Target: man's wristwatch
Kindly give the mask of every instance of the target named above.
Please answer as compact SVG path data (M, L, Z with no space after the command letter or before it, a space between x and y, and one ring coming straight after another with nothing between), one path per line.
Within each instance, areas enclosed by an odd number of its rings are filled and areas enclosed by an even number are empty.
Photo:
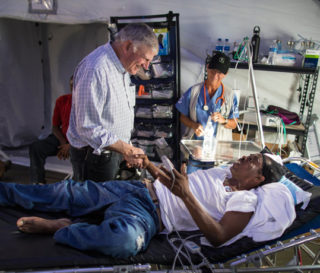
M229 122L228 121L226 118L225 122L221 123L224 125L225 125Z

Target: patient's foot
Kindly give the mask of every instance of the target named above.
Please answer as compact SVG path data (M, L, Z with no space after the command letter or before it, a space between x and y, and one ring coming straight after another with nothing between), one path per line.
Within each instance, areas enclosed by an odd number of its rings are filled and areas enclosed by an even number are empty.
M17 220L17 226L20 231L27 233L34 233L51 234L55 233L58 229L68 226L72 224L71 220L67 219L68 218L52 219L48 219L32 216L34 217L22 217Z

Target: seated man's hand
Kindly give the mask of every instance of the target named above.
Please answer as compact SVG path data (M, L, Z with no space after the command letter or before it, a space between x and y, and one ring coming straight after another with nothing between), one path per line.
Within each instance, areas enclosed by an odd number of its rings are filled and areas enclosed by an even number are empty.
M64 160L68 158L69 158L69 156L70 144L66 143L67 144L63 144L59 146L58 147L59 150L57 154L57 157L61 160L63 159Z
M132 146L131 145L130 149L125 152L123 156L124 156L124 158L127 162L127 166L131 168L132 167L139 168L143 167L143 159L136 155L143 155L144 153L144 151L142 149Z

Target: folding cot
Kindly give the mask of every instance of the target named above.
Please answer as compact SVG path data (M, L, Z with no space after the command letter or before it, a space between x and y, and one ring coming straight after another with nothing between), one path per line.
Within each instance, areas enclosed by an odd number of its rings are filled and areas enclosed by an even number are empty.
M146 251L128 259L116 259L94 252L85 252L55 243L51 235L26 234L19 232L16 227L16 220L22 216L35 215L54 218L64 216L59 214L29 211L19 208L1 207L0 216L0 236L1 240L0 257L0 271L5 272L35 271L48 272L140 272L172 270L179 271L239 272L302 272L306 270L314 270L320 273L320 246L317 254L304 245L307 241L320 242L320 180L314 179L314 185L294 175L290 170L286 168L286 176L295 183L305 190L311 192L312 196L308 206L305 210L296 207L297 216L292 226L288 228L284 235L277 240L257 243L246 237L241 239L229 246L214 248L201 245L201 254L190 252L190 258L181 254L177 260L177 251L185 252L178 243L187 238L200 245L201 234L197 232L180 232L179 236L175 233L168 235L160 234L155 237ZM274 253L293 247L295 251L290 265L277 267L273 262ZM309 265L302 265L299 260L299 249L305 250L313 260ZM311 229L317 229L300 239L283 242L287 239L309 231ZM244 267L241 265L251 263L253 267ZM97 215L92 215L88 218L97 219ZM181 267L178 262L182 262L185 266ZM278 240L283 243L275 244ZM272 254L272 259L267 257ZM171 245L175 244L175 250ZM245 254L254 251L253 254Z

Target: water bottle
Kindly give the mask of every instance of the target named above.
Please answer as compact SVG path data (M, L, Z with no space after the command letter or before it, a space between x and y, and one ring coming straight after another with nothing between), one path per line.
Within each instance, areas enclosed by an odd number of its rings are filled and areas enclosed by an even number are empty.
M223 49L223 43L221 38L218 38L217 43L215 49L217 51L221 51L222 53Z
M237 51L238 53L239 44L235 41L233 45L233 47L232 56L233 60L238 60L238 56Z
M275 63L275 59L277 52L277 42L278 41L274 40L273 41L269 48L269 51L267 63L270 65L274 65Z
M202 156L205 158L209 158L213 156L214 144L214 128L212 124L211 117L212 116L209 116L204 132L204 138L202 150Z
M276 43L277 41L277 53L281 52L282 50L282 44L281 40L277 40Z
M224 45L223 48L223 52L228 56L230 52L230 44L229 39L225 39Z
M253 63L257 63L258 61L259 52L260 40L260 35L259 37L260 32L260 28L259 26L255 26L253 30L253 36L251 40L251 42L253 50L252 61Z

